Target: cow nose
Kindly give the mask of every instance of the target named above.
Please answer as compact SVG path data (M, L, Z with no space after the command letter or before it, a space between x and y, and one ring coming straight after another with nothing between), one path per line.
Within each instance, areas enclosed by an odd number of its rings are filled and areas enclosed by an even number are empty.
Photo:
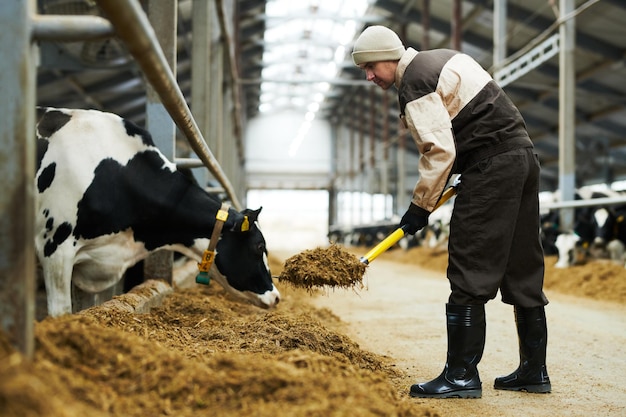
M274 287L273 296L274 294L273 300L272 307L276 307L279 303L281 299L281 295L279 291L275 288Z

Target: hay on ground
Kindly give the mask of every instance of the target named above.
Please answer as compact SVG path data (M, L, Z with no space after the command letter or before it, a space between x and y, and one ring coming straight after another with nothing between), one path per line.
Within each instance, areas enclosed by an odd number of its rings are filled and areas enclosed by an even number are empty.
M318 310L306 303L308 295L301 289L281 289L283 297L279 309L261 309L250 304L240 302L219 286L198 286L187 289L178 289L163 299L163 305L152 308L150 313L134 314L117 302L117 308L93 307L78 314L45 319L35 324L35 354L31 362L15 351L0 330L0 417L134 417L157 416L195 417L214 415L225 417L330 416L396 417L433 416L431 412L411 400L393 384L403 376L391 360L363 350L346 336L326 327L321 320L336 327L341 322L328 311Z
M317 248L297 254L287 259L278 280L285 281L295 286L311 290L315 287L329 286L334 287L350 287L362 285L362 281L367 265L363 263L355 256L337 245L334 244L327 248Z

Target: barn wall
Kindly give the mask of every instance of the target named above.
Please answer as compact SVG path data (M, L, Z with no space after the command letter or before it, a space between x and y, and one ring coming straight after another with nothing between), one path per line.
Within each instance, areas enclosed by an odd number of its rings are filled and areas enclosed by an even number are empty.
M246 196L249 206L253 208L264 207L258 221L266 240L268 249L270 253L278 251L292 253L328 244L328 203L329 199L328 192L321 190L250 190Z
M259 116L249 121L245 135L245 152L247 183L247 189L327 189L330 183L331 157L331 136L329 122L313 120L308 130L303 136L296 149L292 148L304 121L303 114L299 112L284 111L285 112Z

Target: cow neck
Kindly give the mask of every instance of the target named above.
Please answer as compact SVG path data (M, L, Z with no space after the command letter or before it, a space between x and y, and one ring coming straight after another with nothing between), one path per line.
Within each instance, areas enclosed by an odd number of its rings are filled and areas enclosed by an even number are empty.
M210 283L210 277L207 275L215 258L215 249L225 222L228 217L228 205L223 202L216 214L216 220L210 239L208 247L204 252L201 260L198 264L199 273L195 282L207 285Z
M214 252L222 230L225 223L228 217L228 206L226 203L222 202L221 206L216 215L216 221L211 235L209 244L207 250Z

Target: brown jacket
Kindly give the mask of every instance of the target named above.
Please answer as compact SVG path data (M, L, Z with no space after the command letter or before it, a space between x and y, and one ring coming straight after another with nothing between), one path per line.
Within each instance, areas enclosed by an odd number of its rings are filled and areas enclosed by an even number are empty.
M412 202L429 211L433 210L443 191L452 173L461 173L466 168L484 158L513 149L532 146L522 116L504 92L481 66L469 56L453 50L439 49L419 52L409 47L399 61L395 76L395 84L397 88L402 120L411 133L421 154L418 167L420 176L413 193Z

